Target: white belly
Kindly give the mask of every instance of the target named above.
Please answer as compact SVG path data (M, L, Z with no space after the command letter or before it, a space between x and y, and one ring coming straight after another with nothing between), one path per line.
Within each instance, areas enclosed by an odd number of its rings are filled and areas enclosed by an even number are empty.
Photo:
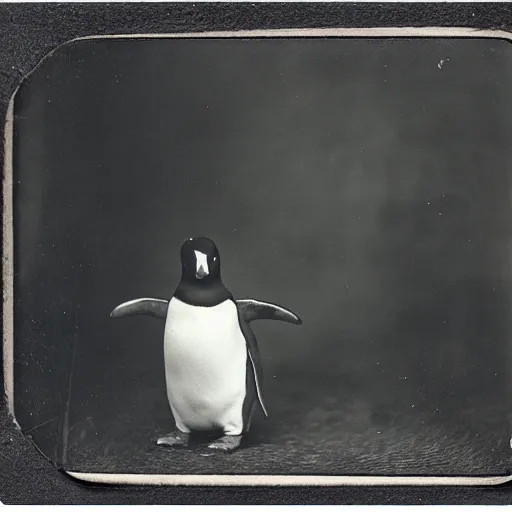
M204 307L190 306L174 298L170 302L165 326L164 345L165 369L168 399L178 428L182 431L220 429L226 434L239 435L243 429L242 409L246 391L246 370L247 352L246 343L239 325L236 306L232 301L228 300L214 307Z

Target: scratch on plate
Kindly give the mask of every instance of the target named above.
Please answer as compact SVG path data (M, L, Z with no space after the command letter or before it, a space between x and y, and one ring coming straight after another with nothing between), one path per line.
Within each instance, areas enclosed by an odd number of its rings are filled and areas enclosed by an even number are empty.
M30 429L25 432L25 433L29 433L59 418L59 416L58 416L36 425Z

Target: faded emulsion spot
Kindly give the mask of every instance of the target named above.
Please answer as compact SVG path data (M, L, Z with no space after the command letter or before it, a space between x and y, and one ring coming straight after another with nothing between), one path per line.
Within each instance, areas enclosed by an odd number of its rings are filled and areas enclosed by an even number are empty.
M442 59L438 62L437 66L440 70L442 69L444 64L450 61L449 57L444 59Z

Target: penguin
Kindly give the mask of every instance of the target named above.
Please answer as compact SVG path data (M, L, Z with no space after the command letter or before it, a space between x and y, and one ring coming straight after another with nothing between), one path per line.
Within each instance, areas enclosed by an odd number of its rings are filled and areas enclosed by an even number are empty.
M157 440L157 444L174 447L187 447L192 433L197 432L219 431L223 434L208 445L211 450L232 451L239 447L243 437L249 430L255 409L259 406L265 417L269 416L263 400L263 371L256 338L249 324L257 319L278 320L301 326L302 321L296 314L278 305L253 299L235 299L222 282L219 250L211 238L196 237L187 239L181 246L181 279L171 299L142 298L119 304L110 315L115 318L138 315L148 315L165 320L164 337L164 361L167 396L177 429Z

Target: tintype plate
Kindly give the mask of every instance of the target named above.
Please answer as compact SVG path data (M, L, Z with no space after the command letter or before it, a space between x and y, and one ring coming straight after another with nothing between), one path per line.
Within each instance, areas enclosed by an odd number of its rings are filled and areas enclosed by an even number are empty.
M507 482L510 471L511 298L512 46L505 36L460 30L369 29L82 38L58 47L25 79L12 99L7 127L5 226L13 238L5 245L10 306L6 308L5 375L11 410L22 430L54 464L80 479L110 483L263 484L414 483L478 484ZM175 423L182 434L201 434L196 440L176 449ZM210 428L220 433L207 439Z

